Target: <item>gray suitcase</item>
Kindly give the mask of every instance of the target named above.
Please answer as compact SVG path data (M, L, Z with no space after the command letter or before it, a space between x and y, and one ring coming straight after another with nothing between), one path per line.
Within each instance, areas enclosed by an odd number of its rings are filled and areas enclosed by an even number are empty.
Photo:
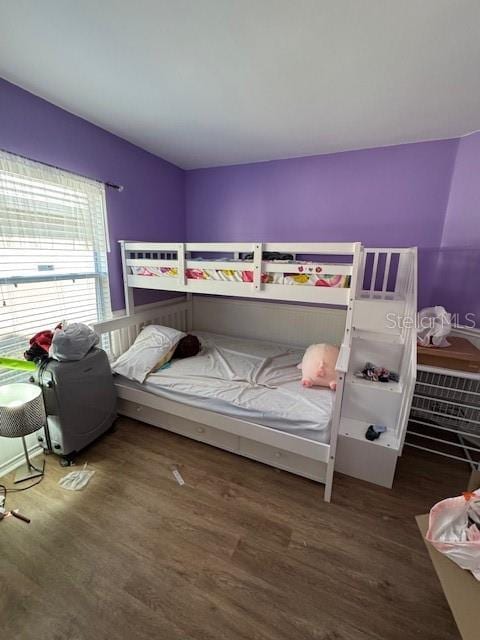
M109 362L106 354L102 349L94 348L82 360L66 362L50 360L38 367L32 380L42 388L47 417L47 428L38 432L38 443L47 451L51 451L63 457L66 464L81 450L109 429L116 418L116 394Z

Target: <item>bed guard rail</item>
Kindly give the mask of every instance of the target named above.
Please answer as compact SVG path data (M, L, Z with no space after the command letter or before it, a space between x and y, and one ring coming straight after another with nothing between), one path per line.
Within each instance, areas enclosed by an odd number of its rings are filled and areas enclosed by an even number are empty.
M347 373L349 366L351 348L348 344L342 343L340 347L339 353L336 364L335 368L337 372L343 373Z
M317 303L347 306L349 302L351 285L359 265L361 243L165 243L120 241L125 288L127 313L133 311L133 298L130 291L135 287L184 292L284 300L294 302ZM280 255L269 259L269 254ZM316 286L290 286L307 284Z

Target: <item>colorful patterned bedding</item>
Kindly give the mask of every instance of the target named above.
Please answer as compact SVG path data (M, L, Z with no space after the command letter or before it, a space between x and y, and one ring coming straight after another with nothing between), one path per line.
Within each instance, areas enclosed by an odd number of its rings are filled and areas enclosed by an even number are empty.
M311 268L307 266L300 265L297 272L266 272L261 274L261 282L267 284L302 285L344 288L348 288L350 284L350 276L330 274L325 274L320 267ZM186 272L187 279L227 281L253 283L253 270L214 269L198 268L188 268ZM178 268L164 267L149 267L133 266L133 275L152 277L178 277Z

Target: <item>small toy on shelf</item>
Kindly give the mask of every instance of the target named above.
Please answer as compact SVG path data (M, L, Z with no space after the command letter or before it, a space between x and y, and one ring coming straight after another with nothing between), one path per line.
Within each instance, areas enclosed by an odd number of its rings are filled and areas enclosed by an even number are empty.
M393 382L398 382L399 378L398 374L387 369L383 367L379 367L368 361L365 366L362 370L355 373L355 377L362 378L368 380L372 382L380 382L384 383Z
M381 425L377 425L371 424L368 428L365 434L365 438L370 441L374 441L378 439L382 433L386 432L387 428L385 426Z

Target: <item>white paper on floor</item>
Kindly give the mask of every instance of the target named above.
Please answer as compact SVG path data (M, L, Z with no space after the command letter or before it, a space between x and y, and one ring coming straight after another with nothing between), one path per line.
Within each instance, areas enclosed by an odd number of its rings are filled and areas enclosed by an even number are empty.
M171 468L172 473L178 484L181 486L185 484L185 482L183 478L176 465L173 465Z
M94 470L87 470L87 463L85 463L82 470L74 471L71 472L59 480L59 485L63 488L69 490L80 490L84 488L88 483L95 472Z

